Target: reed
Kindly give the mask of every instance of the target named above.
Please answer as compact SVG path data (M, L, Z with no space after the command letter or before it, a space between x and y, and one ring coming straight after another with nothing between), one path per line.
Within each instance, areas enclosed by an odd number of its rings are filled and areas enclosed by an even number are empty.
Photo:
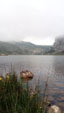
M36 87L34 92L32 91L30 91L29 84L27 80L26 87L24 87L24 84L21 78L20 79L19 81L18 78L16 74L15 73L11 74L13 73L9 73L9 74L5 76L5 77L4 79L1 75L0 78L0 113L45 113L47 112L47 108L44 102L44 97L45 99L47 84L45 88L43 97L40 97L40 94L39 87Z

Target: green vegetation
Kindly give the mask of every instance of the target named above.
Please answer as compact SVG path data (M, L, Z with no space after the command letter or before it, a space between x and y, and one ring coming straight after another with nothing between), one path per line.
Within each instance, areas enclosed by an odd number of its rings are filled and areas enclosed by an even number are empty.
M17 54L22 55L41 55L47 52L51 49L51 46L41 46L33 44L29 42L22 42L24 41L20 42L1 42L0 40L0 55L19 55Z
M39 85L37 85L34 92L31 92L27 81L26 85L26 87L24 82L23 84L21 77L19 80L14 72L14 74L9 73L11 74L7 75L6 76L4 79L1 75L0 78L0 113L47 113L47 108L44 103L45 96L47 85L47 83L44 90L43 99L40 95L40 92Z

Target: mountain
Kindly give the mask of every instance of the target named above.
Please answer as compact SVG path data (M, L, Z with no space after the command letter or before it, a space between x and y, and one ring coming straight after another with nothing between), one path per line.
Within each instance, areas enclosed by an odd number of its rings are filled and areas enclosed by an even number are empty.
M53 47L55 51L55 53L60 54L64 54L64 36L56 38L55 42L53 46Z
M0 54L17 54L15 53L20 54L21 53L21 49L13 44L6 42L0 42Z
M0 41L0 55L4 54L7 55L14 55L18 54L25 55L40 55L45 54L49 51L51 50L52 46L42 46L33 44L29 42L23 42L25 41L17 42L4 42Z

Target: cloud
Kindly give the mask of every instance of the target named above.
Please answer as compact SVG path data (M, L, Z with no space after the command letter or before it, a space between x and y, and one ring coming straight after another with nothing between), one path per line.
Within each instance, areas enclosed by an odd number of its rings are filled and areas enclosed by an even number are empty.
M14 40L18 41L21 40L30 41L37 44L52 44L54 41L56 36L63 35L64 33L64 8L63 3L64 5L64 0L1 0L0 3L0 40L6 40L4 41Z
M49 37L45 37L43 40L43 38L35 37L25 37L25 39L23 41L31 42L38 45L52 45L54 42L54 38Z

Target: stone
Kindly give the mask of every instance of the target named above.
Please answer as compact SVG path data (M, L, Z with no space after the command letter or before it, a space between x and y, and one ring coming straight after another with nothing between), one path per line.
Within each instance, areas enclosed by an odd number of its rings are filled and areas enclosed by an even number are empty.
M54 105L53 105L48 109L48 113L62 113L60 108L58 106Z
M33 73L27 70L20 72L20 76L24 79L32 79L34 77Z

